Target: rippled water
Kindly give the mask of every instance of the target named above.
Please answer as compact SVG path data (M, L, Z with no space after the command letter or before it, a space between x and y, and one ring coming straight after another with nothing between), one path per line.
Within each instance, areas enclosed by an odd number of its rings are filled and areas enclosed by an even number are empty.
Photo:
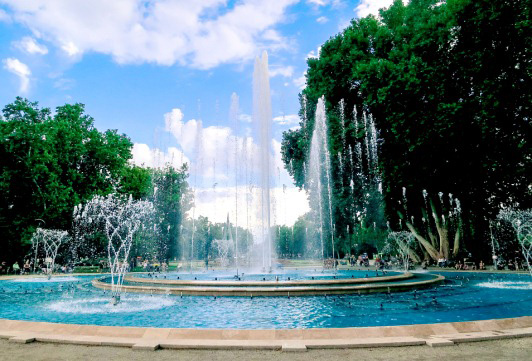
M210 297L132 294L123 294L121 303L117 306L109 305L110 294L89 284L93 277L57 277L50 280L35 278L30 281L0 281L0 318L84 324L159 327L212 328L237 328L242 329L380 326L476 320L532 315L532 283L529 275L477 273L456 273L444 272L448 280L445 284L428 289L401 293L335 296L281 297L256 297L252 299L241 297ZM196 275L184 274L179 277L206 279L211 279L213 275L200 274ZM344 271L338 273L336 277L349 277L362 274ZM294 277L311 277L301 271L289 273ZM333 277L332 273L322 274L318 272L315 276Z

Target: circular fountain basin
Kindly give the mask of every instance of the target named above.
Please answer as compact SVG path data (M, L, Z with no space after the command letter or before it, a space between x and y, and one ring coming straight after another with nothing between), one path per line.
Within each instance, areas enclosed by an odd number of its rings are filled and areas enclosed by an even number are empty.
M529 275L462 272L456 273L444 272L445 281L422 289L412 289L396 293L356 293L337 295L312 295L296 297L287 297L287 293L274 297L225 297L174 295L176 294L124 293L118 306L111 305L111 292L93 286L92 281L102 276L66 277L54 277L49 281L45 278L22 278L0 281L0 319L108 326L204 329L277 329L342 328L426 324L483 320L528 316L532 316L532 283ZM167 279L174 276L191 280L212 281L217 274L219 279L225 277L222 273L181 274L166 274ZM365 277L366 272L340 271L323 273L323 279L338 278ZM287 277L312 280L308 271L282 273L282 278L287 281ZM249 278L244 280L252 281L265 278L270 281L275 280L275 275L257 275ZM413 273L415 277L429 276L434 277L432 273ZM395 281L400 284L410 282L410 278ZM365 284L355 284L350 286L368 286ZM170 284L162 288L173 288Z
M281 280L277 274L274 280L266 280L266 277L262 277L262 281L254 280L199 280L175 279L162 278L126 276L122 291L155 294L165 294L203 296L235 296L246 297L261 296L265 297L288 296L334 295L396 292L429 287L444 281L444 277L440 275L402 273L391 275L385 275L370 277L366 271L365 277L356 277L352 271L350 277L348 273L330 277L319 277L319 279L298 279L294 280L290 277L286 276ZM108 290L112 289L110 276L91 281L95 287ZM365 272L358 272L357 276L361 276ZM268 274L268 279L273 277Z

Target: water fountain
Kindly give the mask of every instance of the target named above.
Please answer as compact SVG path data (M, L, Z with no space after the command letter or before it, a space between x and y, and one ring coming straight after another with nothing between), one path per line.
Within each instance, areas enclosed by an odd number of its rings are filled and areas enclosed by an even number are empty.
M83 205L78 207L76 217L79 217L79 222L92 225L94 230L102 230L108 241L108 259L111 276L111 286L112 303L116 305L120 302L121 292L125 274L129 267L128 259L134 237L137 232L150 218L154 211L153 204L148 201L133 200L131 196L127 198L114 194L111 194L106 197L100 196L96 196Z
M192 263L194 259L194 244L196 229L196 224L195 226L196 218L196 203L198 184L198 176L202 176L203 150L203 126L201 120L196 121L196 131L194 153L194 185L193 190L194 196L192 212L192 223L191 238L189 258L189 268L192 269Z
M229 213L227 216L227 220L225 225L222 229L223 234L221 239L217 239L213 240L213 243L216 247L218 252L218 256L220 260L220 265L223 267L228 267L230 264L230 260L229 256L231 249L236 248L234 243L233 236L231 230L231 225L229 219Z
M331 179L331 174L330 157L328 145L328 140L327 122L325 108L325 99L323 97L319 99L316 110L314 129L312 135L310 152L309 171L306 181L318 204L318 217L320 226L319 229L322 252L322 258L325 259L325 252L324 233L325 229L324 224L326 214L328 219L332 253L332 258L335 259L335 247L332 208Z
M260 223L259 241L262 245L262 270L272 271L272 257L271 214L270 206L271 206L270 194L271 184L271 138L271 128L272 118L271 101L269 79L268 56L265 50L261 58L257 57L255 61L253 80L253 118L258 130L259 140L259 154L260 190L261 194L260 205Z
M60 246L63 243L70 238L70 237L67 231L52 229L37 228L31 238L32 246L35 256L35 260L37 261L40 246L43 248L45 256L45 273L49 279L50 279L54 270L56 257Z
M239 189L238 185L239 181L239 142L238 138L239 128L239 123L238 119L239 115L239 98L236 93L233 93L231 97L230 120L232 124L234 134L233 138L234 156L234 182L235 204L235 223L234 228L235 232L234 245L235 263L236 273L236 277L238 277L239 260L238 243L238 209ZM229 215L228 220L227 225L229 225Z
M532 277L532 269L531 265L532 261L532 210L520 210L508 209L500 212L497 218L500 220L510 223L515 233L518 242L521 248L522 255L527 264L528 270Z
M383 249L383 253L390 254L396 253L400 256L401 263L403 267L405 272L408 272L410 265L410 260L412 259L416 260L418 259L413 250L415 243L415 237L411 232L403 231L397 232L390 232L388 235L385 248Z

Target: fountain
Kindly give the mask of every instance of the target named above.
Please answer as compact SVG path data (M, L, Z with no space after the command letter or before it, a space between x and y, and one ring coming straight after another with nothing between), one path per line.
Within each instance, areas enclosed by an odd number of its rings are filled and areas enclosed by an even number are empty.
M394 253L398 254L405 272L408 272L410 265L410 259L418 259L414 252L413 248L415 244L415 239L414 235L410 232L404 231L399 232L391 232L388 234L387 241L385 248L383 249L383 253L391 254Z
M231 97L230 120L233 125L234 134L233 138L234 154L234 174L235 208L235 223L234 228L235 232L234 245L235 259L236 277L238 277L239 258L238 247L238 204L239 186L238 188L239 176L238 172L239 170L239 153L238 136L239 124L238 120L239 106L239 98L236 93L233 93ZM227 226L229 226L229 217L228 215Z
M228 213L226 223L223 229L223 234L221 239L212 240L218 251L218 255L220 260L220 265L223 267L228 267L230 264L229 259L229 255L231 248L235 247L232 234L230 227L231 226L229 220L229 215ZM238 270L237 273L238 276Z
M94 230L102 230L108 241L108 259L111 276L111 286L112 303L115 305L119 303L125 274L129 266L128 259L131 248L133 242L133 238L144 222L148 220L154 211L153 204L147 201L133 200L132 197L126 198L111 193L108 197L96 196L82 206L78 207L75 217L79 217L79 223L92 224Z
M332 208L331 181L331 174L330 157L327 138L328 138L327 123L325 109L325 99L323 97L319 99L316 110L315 121L310 150L309 174L306 180L308 187L315 196L318 203L318 216L320 227L319 229L322 252L322 258L325 259L324 228L324 212L327 211L332 251L332 258L335 259L335 247Z
M257 57L255 61L253 80L253 118L258 130L259 137L260 189L261 194L260 207L260 224L259 241L262 245L262 269L267 270L271 272L272 268L271 221L271 212L270 208L271 204L270 196L271 180L271 128L272 118L271 101L269 79L268 56L265 50L261 58Z
M515 233L518 242L520 246L523 257L527 264L527 269L532 277L532 269L531 265L532 261L532 210L518 210L508 209L500 212L497 218L500 220L510 223Z
M195 141L194 156L195 160L194 165L195 165L194 174L194 187L193 189L194 197L192 212L192 224L191 239L189 261L189 267L192 268L192 263L194 259L194 244L196 228L195 222L196 218L195 211L196 213L196 203L198 184L198 176L201 175L203 158L202 159L203 147L203 128L201 120L196 121L196 132Z
M37 260L40 245L44 249L45 257L45 266L46 264L45 272L49 280L50 279L54 270L55 262L59 248L63 242L70 238L67 231L52 229L37 228L31 239L32 245L35 255L35 259Z

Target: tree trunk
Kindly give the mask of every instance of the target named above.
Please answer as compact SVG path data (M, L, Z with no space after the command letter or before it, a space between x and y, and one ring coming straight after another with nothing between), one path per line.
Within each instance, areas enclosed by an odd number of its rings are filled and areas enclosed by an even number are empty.
M431 198L430 200L430 204L432 211L432 215L434 219L440 240L440 253L445 259L449 259L449 249L448 230L445 224L443 224L438 214L437 213L436 208Z
M411 231L414 236L425 249L432 259L436 261L440 256L440 255L436 248L420 234L420 233L410 222L406 221L405 222L407 228ZM401 212L399 211L398 210L398 214L401 219L403 219L404 218Z
M457 223L455 236L454 238L453 253L453 257L456 257L458 254L460 246L461 234L461 232L462 222L460 218Z
M425 261L429 261L431 258L429 254L424 247L421 247L423 255L423 260Z
M438 243L436 237L432 231L431 229L430 220L426 211L423 207L422 210L422 214L427 224L427 233L430 241L433 247L438 247Z

